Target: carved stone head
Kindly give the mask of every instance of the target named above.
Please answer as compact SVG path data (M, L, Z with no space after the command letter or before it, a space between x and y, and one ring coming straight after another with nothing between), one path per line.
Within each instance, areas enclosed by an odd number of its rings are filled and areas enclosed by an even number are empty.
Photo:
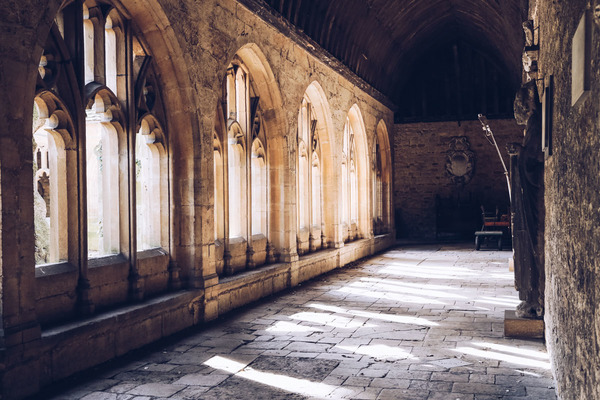
M530 81L525 84L517 91L514 103L514 114L516 122L520 125L527 125L527 122L537 109L539 103L537 89L535 81Z

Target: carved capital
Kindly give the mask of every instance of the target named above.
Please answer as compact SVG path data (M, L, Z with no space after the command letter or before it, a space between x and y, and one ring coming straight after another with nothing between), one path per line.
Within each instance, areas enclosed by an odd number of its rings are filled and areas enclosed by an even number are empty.
M518 143L508 143L506 147L509 156L517 156L520 152L522 148L522 145Z

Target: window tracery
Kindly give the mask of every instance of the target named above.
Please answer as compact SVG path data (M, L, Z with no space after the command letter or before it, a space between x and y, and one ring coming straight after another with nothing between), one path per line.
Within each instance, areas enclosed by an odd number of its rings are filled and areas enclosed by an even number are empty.
M298 160L297 199L298 221L297 243L298 253L303 254L310 251L314 251L322 247L322 238L323 234L322 223L321 166L320 159L321 155L319 138L316 130L317 122L315 109L306 96L302 100L298 116Z
M168 239L168 165L165 134L160 121L165 119L151 56L134 32L132 23L108 2L91 1L67 3L58 13L41 57L38 70L38 90L34 110L34 121L46 127L34 127L36 176L36 192L46 195L51 238L54 225L60 226L59 245L49 245L51 255L42 262L57 262L70 259L77 264L76 255L67 255L69 246L75 254L79 248L91 258L100 256L166 246ZM78 241L75 233L80 227L77 215L83 211L76 208L79 196L86 206L87 241ZM86 193L78 192L77 180L85 182ZM137 246L130 243L130 230L137 235ZM135 221L130 219L131 212L136 215ZM83 75L76 72L80 67ZM79 48L84 54L78 55Z
M254 89L250 73L240 60L236 59L228 67L223 84L223 110L226 130L216 127L214 152L215 196L215 237L218 241L222 225L225 244L223 259L223 273L230 275L240 270L265 263L268 257L268 162L266 148L266 136L259 99ZM220 149L221 136L226 138L226 149ZM225 164L226 174L220 175L220 163ZM221 187L221 183L227 188L226 195ZM227 213L221 212L226 207Z
M33 138L34 170L34 218L36 249L36 264L56 263L68 259L68 208L69 200L67 196L68 171L73 168L73 160L67 158L67 151L72 148L72 141L74 129L71 117L66 108L58 98L49 91L39 92L34 101Z

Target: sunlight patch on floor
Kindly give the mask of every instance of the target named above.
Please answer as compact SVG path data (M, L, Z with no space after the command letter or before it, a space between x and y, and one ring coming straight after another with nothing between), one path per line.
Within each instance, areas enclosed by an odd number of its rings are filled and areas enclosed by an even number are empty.
M307 306L325 311L327 311L352 315L372 319L376 319L388 322L393 322L405 324L410 324L422 326L439 326L438 323L420 317L406 316L395 314L376 313L357 310L348 310L338 307L314 303Z
M349 351L355 354L360 354L369 356L377 359L394 360L400 360L405 359L418 360L418 358L412 355L407 351L397 347L394 347L381 344L375 345L337 345L334 347Z
M376 325L367 323L365 320L359 320L338 316L328 313L301 312L289 316L290 319L320 324L336 328L355 329L361 327L376 327Z
M288 333L295 332L322 332L323 330L315 327L311 327L285 321L278 321L272 326L266 329L265 331L272 332L290 332Z
M323 397L328 395L337 389L336 395L342 397L353 394L353 391L346 389L347 393L341 393L339 388L336 386L311 381L268 372L259 371L238 362L219 356L215 356L203 363L210 367L231 373L237 377L243 378L289 392L312 397Z
M516 354L518 355L530 357L537 358L544 360L549 360L549 355L545 352L534 350L525 349L520 347L503 345L494 343L486 342L473 342L472 344L479 347L492 349L493 350Z
M494 351L478 349L473 347L459 347L451 350L452 351L482 358L491 359L533 368L550 369L550 363L548 362L537 360L533 360L529 358L512 355Z
M370 290L363 289L346 286L337 290L339 292L362 296L370 298L383 299L387 299L394 302L401 302L422 304L426 304L447 305L444 302L437 300L425 297L405 295L404 294L387 292L378 292Z

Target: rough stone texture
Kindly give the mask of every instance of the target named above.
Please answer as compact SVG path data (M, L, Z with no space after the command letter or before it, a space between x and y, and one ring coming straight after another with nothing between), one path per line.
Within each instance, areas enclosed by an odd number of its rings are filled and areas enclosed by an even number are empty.
M598 114L600 107L597 100L600 94L600 77L598 27L592 24L591 63L591 90L576 106L571 106L571 41L588 2L581 0L562 2L541 0L530 4L530 15L536 17L535 26L540 26L539 78L554 75L554 98L552 140L552 154L545 162L546 207L545 232L546 281L545 314L546 335L559 394L564 399L585 399L600 398L600 291L600 259L600 198L597 191L600 186L600 143Z
M156 400L168 395L170 399L411 399L508 399L551 400L556 398L548 357L541 340L535 341L503 338L503 313L519 302L516 291L512 287L512 275L505 267L510 252L476 252L469 246L414 246L387 251L354 267L337 270L284 294L226 317L207 328L202 328L98 372L89 381L72 382L69 388L45 393L49 399L112 399L140 395Z
M460 123L454 122L396 124L393 142L393 194L397 228L402 237L429 239L435 238L438 233L436 225L436 195L466 201L473 199L489 207L502 206L505 212L509 201L507 187L504 172L495 148L486 140L479 121L464 121ZM463 188L453 184L446 170L446 153L449 149L448 144L451 138L457 136L467 136L471 149L475 154L476 160L472 179ZM507 143L522 140L522 129L512 120L491 120L490 125L508 169ZM480 215L479 204L473 213Z

